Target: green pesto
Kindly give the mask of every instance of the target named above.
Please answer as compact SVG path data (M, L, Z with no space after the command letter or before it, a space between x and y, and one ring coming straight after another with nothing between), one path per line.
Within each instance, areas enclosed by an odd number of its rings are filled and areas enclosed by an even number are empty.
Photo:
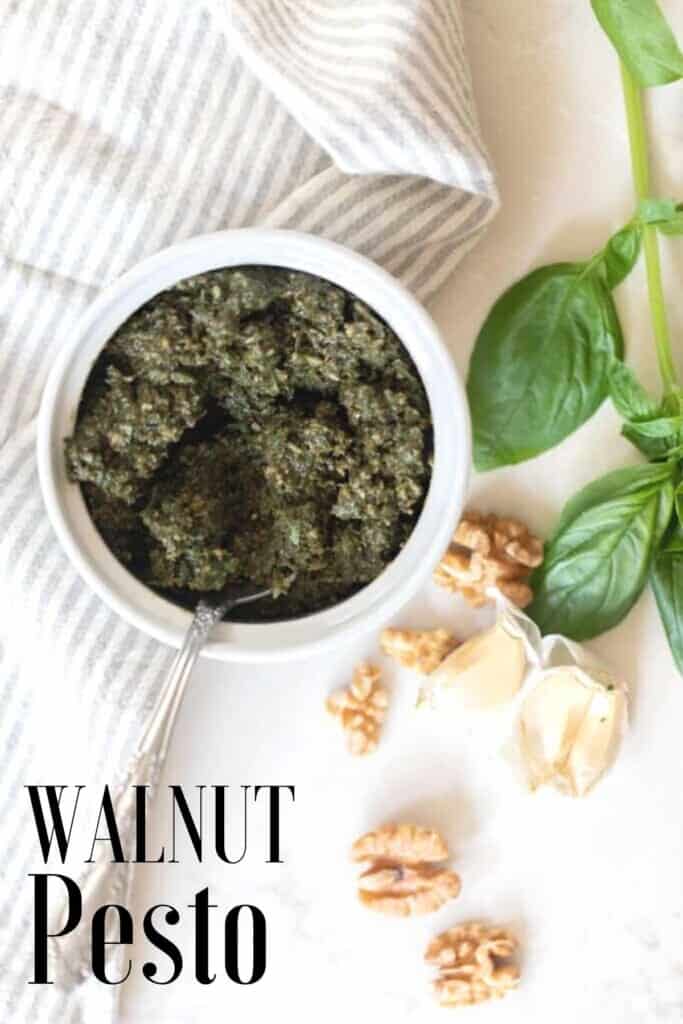
M431 424L427 399L415 367L394 332L359 299L319 277L280 268L242 267L209 272L183 281L151 300L125 323L104 348L86 384L74 432L64 445L70 479L81 483L92 518L114 555L143 582L182 603L195 603L198 594L245 582L273 588L277 599L252 606L245 614L252 620L304 615L337 603L374 579L399 551L409 535L423 504L431 469Z

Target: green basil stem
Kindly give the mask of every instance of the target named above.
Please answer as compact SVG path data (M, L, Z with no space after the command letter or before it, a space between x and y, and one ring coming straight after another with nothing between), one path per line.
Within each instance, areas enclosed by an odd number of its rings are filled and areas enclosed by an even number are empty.
M666 397L678 388L677 373L673 362L663 289L657 230L653 225L643 224L643 249L645 256L649 298L654 335L660 372ZM641 89L622 61L621 71L635 189L638 202L650 197L650 176L645 124Z

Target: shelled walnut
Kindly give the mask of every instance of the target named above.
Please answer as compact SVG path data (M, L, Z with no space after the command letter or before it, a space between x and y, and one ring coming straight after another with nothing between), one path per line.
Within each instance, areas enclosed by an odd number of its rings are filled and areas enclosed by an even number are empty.
M471 605L478 607L487 602L486 588L497 586L501 593L520 608L526 607L532 600L533 593L528 581L531 571L543 562L543 543L531 534L525 525L516 519L485 515L471 511L466 513L456 530L451 543L434 573L434 579L437 584L462 594Z
M352 681L348 688L338 690L327 699L326 706L329 713L338 718L346 733L348 748L353 755L363 755L373 752L377 747L382 726L386 716L389 701L388 692L381 682L379 669L368 663L363 663L355 669Z
M440 629L416 631L387 628L383 630L380 636L380 645L384 653L406 667L428 675L458 646L458 641L446 630Z
M444 932L431 941L425 955L426 962L439 968L434 984L435 994L442 1006L458 1006L475 1004L494 998L500 998L519 984L520 971L511 961L517 947L517 942L509 932L502 928L493 928L478 922L470 922Z
M409 916L433 912L458 895L461 887L459 876L455 872L438 865L448 857L448 848L441 836L434 830L406 824L396 825L390 824L364 835L353 844L351 858L357 862L368 862L369 866L359 878L358 896L362 903L370 909L392 916Z

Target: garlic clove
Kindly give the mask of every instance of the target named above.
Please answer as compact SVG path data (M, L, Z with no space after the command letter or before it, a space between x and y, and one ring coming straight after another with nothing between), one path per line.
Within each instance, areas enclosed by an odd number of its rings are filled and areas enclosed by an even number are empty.
M569 756L571 749L593 695L579 680L571 670L558 669L545 676L532 691L523 703L520 719L520 743L528 774L530 786L534 789L557 776Z
M600 674L594 676L581 669L567 666L548 671L523 702L520 718L520 747L531 789L548 782L571 795L583 796L591 789L614 760L625 718L626 702L624 692L612 684L606 684Z
M512 699L518 691L525 677L527 662L524 641L519 637L513 635L499 623L478 634L453 651L429 677L429 690L434 694L454 699L466 709L483 709L496 706Z
M625 696L622 691L613 687L610 689L602 688L594 693L588 710L580 726L567 761L565 773L572 795L583 796L594 786L614 760L619 743L626 710Z

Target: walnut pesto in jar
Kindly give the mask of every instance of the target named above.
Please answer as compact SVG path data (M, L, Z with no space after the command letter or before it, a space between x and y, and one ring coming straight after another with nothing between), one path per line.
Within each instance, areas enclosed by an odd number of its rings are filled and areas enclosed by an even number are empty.
M244 610L250 621L303 616L340 602L373 580L402 548L422 508L431 471L431 420L425 391L409 355L388 325L355 296L316 276L279 268L245 266L209 272L187 279L153 298L125 323L103 349L86 383L74 432L64 445L69 475L81 485L93 521L114 555L141 581L177 602L194 605L201 594L242 582L273 588L276 598Z

